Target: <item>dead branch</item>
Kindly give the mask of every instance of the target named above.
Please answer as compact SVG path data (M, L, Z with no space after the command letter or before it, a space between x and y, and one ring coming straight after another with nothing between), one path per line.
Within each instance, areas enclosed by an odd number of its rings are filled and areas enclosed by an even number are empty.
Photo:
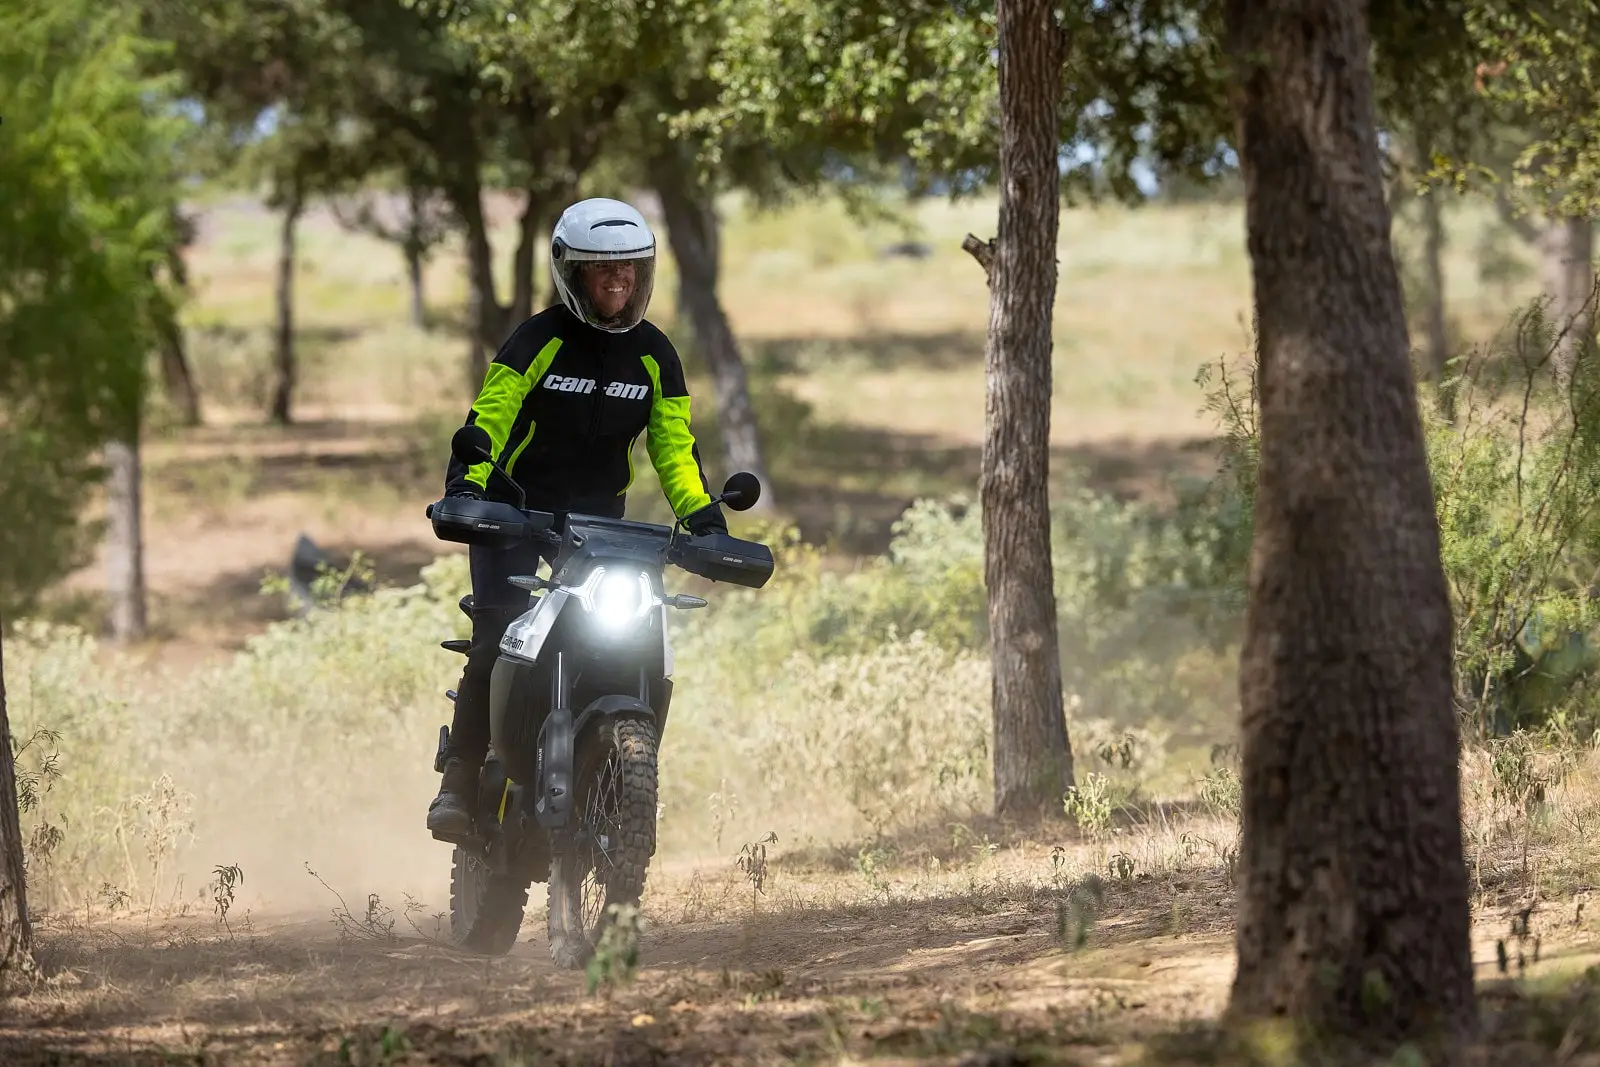
M969 233L964 239L961 247L975 258L985 272L986 282L991 282L996 251L994 240L984 241Z

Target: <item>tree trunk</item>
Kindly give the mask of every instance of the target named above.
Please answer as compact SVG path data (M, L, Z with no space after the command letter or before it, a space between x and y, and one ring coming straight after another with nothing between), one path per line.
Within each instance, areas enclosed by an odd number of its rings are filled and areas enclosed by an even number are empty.
M1593 251L1593 227L1589 218L1552 218L1540 233L1538 243L1544 292L1550 299L1547 313L1553 341L1552 362L1557 382L1564 388L1570 383L1574 369L1589 340L1593 318L1591 302L1594 286Z
M296 256L296 228L305 203L297 189L291 196L285 208L281 229L276 292L275 384L270 417L276 423L286 425L292 421L292 402L296 376L293 287Z
M199 426L202 421L198 391L186 354L183 333L174 313L169 309L163 309L158 323L160 356L164 383L170 400L178 412L181 423L186 426Z
M202 420L197 387L186 355L183 332L177 316L177 295L188 290L188 274L184 257L185 249L192 244L195 236L194 223L174 208L171 215L173 234L172 242L166 250L165 259L174 295L172 300L162 299L158 305L156 324L164 384L170 401L178 412L181 423L191 427L200 425ZM156 281L156 269L152 266L149 272L152 282Z
M111 637L118 642L138 641L144 637L147 629L147 602L142 549L142 474L136 434L131 440L108 442L105 450L108 469L107 490L108 524L107 533Z
M995 808L998 815L1030 817L1058 811L1065 791L1075 781L1063 702L1051 549L1048 490L1054 302L1057 285L1056 252L1059 226L1058 117L1065 39L1048 0L1000 0L998 7L1001 196L997 238L991 247L970 238L967 245L989 274L991 293L986 359L986 431L980 484L992 670Z
M27 983L38 973L33 955L31 925L26 898L24 846L20 824L13 744L7 711L3 663L3 632L0 632L0 993L7 993Z
M423 271L424 267L422 252L416 241L408 241L403 250L405 258L409 293L410 317L414 327L420 330L427 328L427 318Z
M1446 312L1446 302L1443 254L1446 239L1442 217L1442 189L1431 189L1421 198L1425 234L1424 245L1424 262L1427 308L1425 366L1425 377L1435 387L1437 403L1446 415L1450 414L1449 398L1441 387L1446 375L1450 352Z
M542 199L530 187L519 221L519 240L514 259L514 286L508 324L513 329L532 315L536 285L536 252L540 244L539 235L544 208Z
M1377 162L1365 0L1227 0L1227 45L1237 69L1238 141L1247 193L1247 231L1259 328L1260 456L1245 642L1241 662L1243 800L1236 972L1230 1011L1236 1020L1283 1015L1324 1032L1383 1040L1430 1033L1461 1034L1475 1025L1467 882L1462 847L1457 726L1451 703L1452 620L1411 366L1404 309Z
M749 388L747 368L718 294L720 266L719 225L711 193L696 180L682 155L668 153L655 160L655 180L673 256L678 268L680 308L686 312L696 343L712 375L718 421L728 473L746 471L757 476L763 491L756 510L771 512L776 502Z
M406 268L410 302L410 313L413 326L420 330L427 329L427 318L424 285L424 260L428 242L427 198L423 190L413 185L407 189L408 210L402 247Z
M496 351L509 333L509 309L499 303L494 282L491 244L481 196L481 189L475 171L467 174L446 192L464 228L469 282L468 313L469 344L467 372L471 396L476 396L487 372L490 352Z

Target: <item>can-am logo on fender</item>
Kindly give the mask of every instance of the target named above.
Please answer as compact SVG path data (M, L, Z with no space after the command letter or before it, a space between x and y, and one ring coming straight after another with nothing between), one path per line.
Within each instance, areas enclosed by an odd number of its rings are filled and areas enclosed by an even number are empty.
M544 380L544 388L559 392L588 394L594 391L597 384L594 379L557 375L547 375ZM609 397L631 400L645 399L650 394L650 386L642 384L632 384L621 382L613 382L604 387L603 394Z

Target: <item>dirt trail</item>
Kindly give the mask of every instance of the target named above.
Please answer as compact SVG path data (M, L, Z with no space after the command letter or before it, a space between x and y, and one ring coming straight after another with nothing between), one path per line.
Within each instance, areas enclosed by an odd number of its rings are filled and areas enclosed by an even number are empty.
M1230 938L1211 918L1177 936L1148 937L1150 914L1137 899L1096 925L1084 949L1068 953L1059 938L1058 901L1043 891L957 893L928 899L827 905L818 898L752 907L741 897L717 919L684 919L697 908L677 881L645 909L647 926L637 979L608 995L586 991L583 975L554 971L546 955L542 908L532 907L520 944L504 959L475 958L434 939L432 919L399 920L391 938L331 923L327 912L257 917L230 935L211 917L163 921L47 921L39 931L52 982L16 1003L0 1026L0 1059L7 1063L172 1062L272 1063L357 1062L403 1033L412 1062L484 1062L477 1055L543 1052L572 1063L764 1063L860 1054L940 1057L999 1043L1041 1041L1085 1054L1108 1055L1132 1035L1215 1014L1232 971Z
M794 891L755 901L725 869L667 869L645 900L646 930L635 980L591 993L582 974L554 971L547 957L539 886L519 943L505 958L486 959L451 948L429 915L394 916L393 932L330 920L327 910L235 917L228 932L211 916L164 920L47 919L39 931L50 982L11 1005L0 1025L0 1061L9 1064L515 1064L747 1064L855 1061L964 1064L1133 1062L1143 1040L1213 1021L1225 1003L1233 968L1230 892L1221 873L1112 883L1081 947L1069 947L1074 920L1061 910L1067 897L1051 888L996 881L917 898L871 899L839 878L809 872ZM1600 953L1553 913L1534 925L1544 943L1530 976L1579 973ZM1506 915L1481 915L1474 950L1481 980L1497 979L1496 941L1505 936ZM1021 1059L983 1052L1017 1048Z

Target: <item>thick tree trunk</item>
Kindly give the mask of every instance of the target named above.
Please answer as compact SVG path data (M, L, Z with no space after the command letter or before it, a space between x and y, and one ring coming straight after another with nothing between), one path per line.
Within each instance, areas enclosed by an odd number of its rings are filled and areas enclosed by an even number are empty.
M147 629L147 601L142 548L142 474L137 436L132 440L111 442L106 445L108 526L107 535L110 624L113 639L120 642L138 641L144 637Z
M718 294L720 263L719 224L711 194L694 180L682 156L668 155L657 160L655 182L661 202L669 243L679 271L679 307L685 312L698 347L711 371L727 473L744 470L758 477L763 493L756 510L771 512L776 503L749 388L747 368Z
M1058 114L1065 41L1049 0L1000 0L998 22L1002 186L997 238L992 248L969 239L969 246L991 276L990 320L986 350L986 432L980 489L985 541L985 567L993 681L995 807L998 815L1028 817L1059 811L1065 790L1074 780L1064 711L1051 551L1048 489L1052 367L1052 320L1057 281L1056 251L1059 223Z
M1449 398L1440 387L1446 376L1450 352L1446 310L1446 299L1443 257L1446 237L1442 217L1442 190L1432 188L1422 199L1424 230L1424 262L1426 293L1426 342L1424 374L1436 390L1437 400L1442 410L1449 414Z
M304 206L303 197L296 190L286 205L281 228L276 291L275 382L270 416L274 422L285 425L292 421L292 402L296 376L296 361L294 335L294 276L296 257L296 229Z
M1591 305L1595 276L1593 265L1593 224L1588 218L1563 218L1551 219L1540 233L1538 240L1543 288L1550 301L1547 312L1555 343L1552 353L1553 370L1559 384L1567 385L1588 342L1593 326L1593 309Z
M13 744L7 711L3 663L3 633L0 633L0 993L8 993L24 985L36 975L36 964L33 956L31 925L26 898L24 846L20 824Z
M1286 1016L1323 1031L1382 1040L1435 1031L1459 1035L1475 1026L1468 897L1459 815L1458 736L1451 700L1451 615L1409 355L1405 316L1378 166L1364 0L1226 0L1227 45L1237 67L1238 141L1247 192L1247 231L1259 328L1260 456L1246 637L1241 663L1243 807L1234 1017Z

